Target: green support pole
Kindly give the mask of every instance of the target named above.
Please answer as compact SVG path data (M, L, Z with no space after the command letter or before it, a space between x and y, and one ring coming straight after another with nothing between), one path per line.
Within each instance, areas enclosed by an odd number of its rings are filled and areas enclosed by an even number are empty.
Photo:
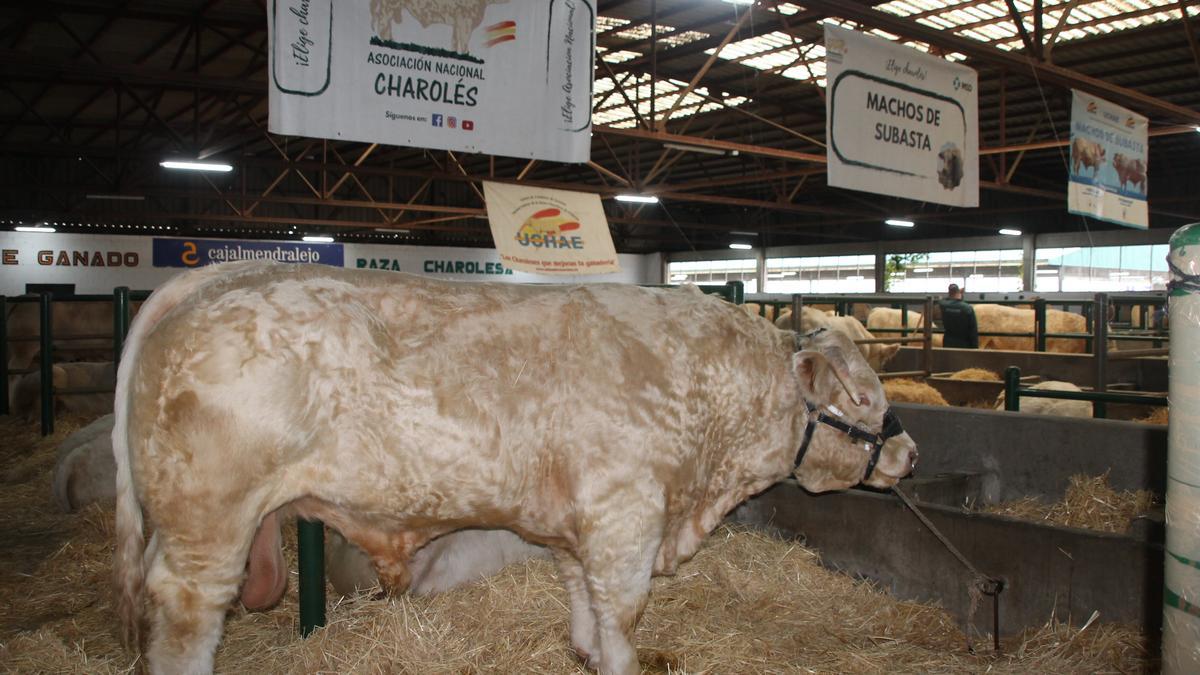
M5 374L4 385L0 394L0 414L5 415L9 414L9 409L8 362L7 303L7 297L0 295L0 361L3 365Z
M1096 293L1094 301L1094 341L1093 346L1095 373L1095 380L1094 391L1102 392L1107 390L1108 380L1107 370L1108 336L1108 293ZM1107 408L1106 403L1099 401L1093 401L1093 417L1102 419L1107 417Z
M1088 333L1089 337L1085 338L1085 352L1091 353L1093 349L1093 340L1092 338L1094 322L1093 323L1094 307L1092 304L1085 304L1083 308L1084 309L1085 323L1085 331Z
M39 334L40 348L40 385L41 435L46 436L54 433L53 404L54 400L53 383L53 348L52 325L52 309L51 294L47 292L42 292L39 299L39 308L40 330Z
M122 286L114 289L113 310L113 336L114 366L119 365L123 348L125 336L127 335L129 322L129 288Z
M900 334L902 338L908 337L908 306L906 302L900 306L901 318L901 330Z
M1020 398L1019 394L1020 384L1020 368L1016 366L1009 366L1005 372L1005 411L1019 411L1019 402Z
M324 541L324 527L322 522L301 519L297 521L298 541L299 593L300 628L302 636L307 637L316 629L325 625L325 581L323 545Z
M1035 302L1035 350L1039 352L1045 352L1046 348L1047 316L1045 299L1039 297Z

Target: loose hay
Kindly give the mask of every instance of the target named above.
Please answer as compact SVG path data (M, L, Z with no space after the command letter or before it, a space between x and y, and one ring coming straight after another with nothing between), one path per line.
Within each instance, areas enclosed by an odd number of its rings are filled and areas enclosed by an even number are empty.
M1134 420L1140 423L1166 425L1169 423L1169 407L1155 407L1152 413L1144 417Z
M1153 667L1142 636L1130 627L1094 624L1081 631L1056 621L1005 643L1002 655L967 653L957 621L935 606L895 600L875 586L822 568L816 553L797 544L750 531L722 527L675 577L658 579L635 639L644 671L701 673L816 672L998 673L1136 671ZM493 578L437 596L378 599L363 595L333 603L326 626L305 640L298 637L295 577L281 606L265 614L231 610L216 662L217 672L296 673L586 673L569 648L567 599L550 562L538 560L509 567ZM5 446L5 467L19 459L37 475L15 483L10 470L0 491L0 522L7 536L20 532L34 544L19 552L9 545L0 549L0 672L130 673L134 659L119 647L109 593L113 511L95 505L74 515L54 512L49 484L55 444L67 434L66 425L48 442L0 420L0 431L25 440L23 450ZM294 568L294 526L285 526L286 553Z
M901 402L945 406L949 405L939 391L925 383L903 378L901 379L887 379L882 381L884 392L889 402Z
M987 512L1056 525L1117 533L1128 532L1134 518L1149 511L1155 503L1154 493L1147 491L1117 491L1110 486L1107 472L1100 476L1073 475L1070 479L1070 484L1063 499L1054 503L1047 503L1032 497L986 507Z
M968 368L953 373L949 375L949 379L958 380L997 381L1002 381L1000 375L990 370L979 368Z

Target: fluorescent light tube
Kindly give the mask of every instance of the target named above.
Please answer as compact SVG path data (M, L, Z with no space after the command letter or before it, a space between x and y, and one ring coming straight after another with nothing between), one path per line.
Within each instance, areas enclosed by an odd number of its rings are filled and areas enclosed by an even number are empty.
M720 149L669 142L663 142L663 147L680 151L684 151L723 156L728 153L724 150Z
M232 171L232 165L216 162L209 162L182 160L165 160L160 162L160 166L171 169L213 172L227 172Z
M621 195L616 195L615 197L616 201L654 204L659 202L658 196L648 195L643 195L623 194Z

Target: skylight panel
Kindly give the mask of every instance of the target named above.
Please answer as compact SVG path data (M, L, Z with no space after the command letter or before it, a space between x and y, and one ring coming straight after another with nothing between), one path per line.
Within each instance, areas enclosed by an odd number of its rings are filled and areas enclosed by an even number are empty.
M628 25L630 21L626 19L602 16L596 16L596 31L598 34L607 32L620 27Z

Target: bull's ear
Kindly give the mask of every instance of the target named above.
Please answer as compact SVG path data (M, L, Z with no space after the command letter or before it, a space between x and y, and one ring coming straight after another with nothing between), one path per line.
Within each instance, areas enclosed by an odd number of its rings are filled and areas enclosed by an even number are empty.
M807 400L816 403L822 403L830 401L832 397L832 386L836 385L831 366L827 358L819 352L811 350L803 350L793 354L793 368L800 386L802 396Z

